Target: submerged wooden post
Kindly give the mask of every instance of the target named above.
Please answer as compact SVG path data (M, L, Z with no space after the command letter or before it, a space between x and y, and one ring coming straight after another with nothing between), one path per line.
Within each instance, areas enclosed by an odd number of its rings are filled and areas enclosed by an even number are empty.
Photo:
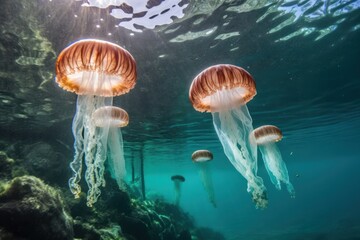
M144 201L146 198L145 191L145 187L144 170L144 162L143 147L141 147L140 156L140 166L141 182L141 187L143 199Z
M135 168L134 164L135 166L134 161L134 153L132 150L131 159L131 164L132 178L132 182L134 185L135 181Z

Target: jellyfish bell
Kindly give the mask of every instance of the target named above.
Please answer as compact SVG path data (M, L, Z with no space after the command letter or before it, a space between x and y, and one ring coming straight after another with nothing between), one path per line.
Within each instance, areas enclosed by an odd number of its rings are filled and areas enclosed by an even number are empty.
M105 127L109 126L110 127L119 128L127 126L129 122L129 116L127 112L125 110L118 107L110 106L106 106L96 109L92 115L92 120L93 118L94 124L98 127Z
M217 134L224 149L225 154L236 169L244 176L248 183L248 190L251 194L256 207L263 208L267 207L267 202L266 189L261 178L257 174L257 149L256 145L250 143L249 138L250 132L253 130L251 117L246 105L256 94L256 87L255 82L250 74L242 68L233 65L225 64L220 64L209 67L195 77L190 87L189 98L193 106L197 111L204 112L211 112L213 117L213 123Z
M266 125L256 128L251 134L256 143L259 147L265 166L271 181L275 186L279 190L281 190L281 182L285 184L289 193L290 193L291 197L295 197L295 191L293 186L290 181L288 171L285 162L283 161L281 153L275 142L280 142L283 136L281 131L278 127L271 125Z
M210 151L206 150L199 150L195 151L192 155L192 161L197 163L206 162L213 160L213 155Z
M189 97L193 106L197 111L204 112L221 112L244 105L251 100L256 94L256 87L255 82L250 74L245 70L237 66L226 64L218 64L210 67L204 70L198 75L194 79L190 87L190 92Z
M271 125L264 125L253 130L253 133L256 144L261 145L265 145L269 143L278 142L282 140L283 136L281 131L278 127Z
M172 181L177 182L185 182L185 178L183 176L179 175L173 175L171 178Z
M213 155L210 151L206 150L196 150L192 155L192 160L198 167L199 165L199 172L202 183L208 195L210 201L214 207L216 207L216 203L213 185L211 173L208 163L213 160Z
M76 113L73 120L72 130L75 140L74 146L75 150L74 160L70 164L73 174L69 181L69 186L76 199L80 196L81 190L79 183L81 179L82 171L82 160L84 157L86 168L85 175L85 179L89 188L87 196L87 205L92 206L97 200L101 193L99 187L104 184L98 176L100 171L104 171L101 167L94 165L101 161L96 159L95 125L91 118L93 112L97 109L106 105L112 105L112 97L124 94L131 90L135 86L136 80L136 64L134 59L129 52L117 45L109 42L93 39L86 39L75 42L63 50L59 55L56 61L56 81L60 87L66 90L77 94Z
M118 45L105 41L93 39L86 39L75 42L63 50L59 55L56 62L56 81L60 87L68 91L74 92L79 95L89 95L107 97L112 97L124 94L128 92L135 86L136 80L136 64L134 59L130 53Z
M173 175L171 178L171 179L174 183L175 193L175 205L177 205L178 206L180 202L181 192L181 183L185 182L185 178L183 176L179 175Z
M129 117L127 112L119 107L109 106L105 106L95 110L92 115L92 120L97 128L96 141L96 154L103 154L101 156L94 158L103 162L101 162L94 164L98 166L102 166L101 169L104 169L104 163L107 158L108 164L110 172L112 178L115 179L120 189L124 189L125 186L123 182L126 174L125 160L124 156L123 143L121 128L127 126L129 121ZM99 175L102 179L103 182L105 182L103 172L99 173Z

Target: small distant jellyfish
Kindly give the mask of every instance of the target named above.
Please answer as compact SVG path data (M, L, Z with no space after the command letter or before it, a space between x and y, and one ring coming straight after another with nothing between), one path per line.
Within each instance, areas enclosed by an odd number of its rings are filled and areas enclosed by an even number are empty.
M112 178L115 179L120 189L124 189L124 179L126 174L125 161L123 147L123 140L121 130L121 128L127 126L129 121L129 117L127 112L119 107L107 106L96 109L92 115L92 119L96 127L96 154L102 155L95 157L95 159L103 162L95 163L96 166L104 166L104 162L107 158L110 172ZM104 182L103 173L99 173L99 175ZM103 167L100 169L104 169Z
M289 193L290 193L291 197L295 197L295 192L294 188L289 179L288 171L285 163L282 158L280 151L276 144L276 143L282 139L282 133L280 129L275 126L270 125L266 125L255 129L252 134L256 143L259 148L263 158L264 164L272 182L278 190L281 190L281 182L285 184Z
M249 136L253 129L252 123L252 119L246 105L256 94L255 82L250 74L242 68L233 65L223 64L212 66L204 70L198 75L194 79L190 87L189 96L191 103L196 110L202 112L211 112L213 117L213 124L226 155L235 168L241 173L248 182L248 186L247 190L251 193L253 200L257 208L266 208L268 203L266 189L261 178L257 174L257 146L250 143Z
M198 167L199 165L199 171L202 183L208 195L210 201L213 206L216 207L216 203L215 196L212 179L211 174L211 172L208 165L211 160L213 160L213 155L210 151L206 150L196 150L192 155L192 160Z
M178 206L179 206L181 195L181 185L185 180L186 179L182 176L180 175L175 175L171 177L171 179L174 183L175 195L175 205Z
M85 177L88 187L87 200L87 204L90 208L96 202L101 193L100 188L104 183L102 175L104 171L102 163L104 155L97 153L96 130L96 126L92 119L92 115L95 110L102 107L112 105L113 97L127 93L135 86L136 80L136 64L134 59L130 53L116 44L104 41L92 39L84 39L76 42L64 49L59 55L56 62L56 81L60 87L66 90L77 94L76 113L73 120L72 126L72 130L75 140L74 145L75 151L74 160L69 164L72 171L72 176L69 180L69 187L75 198L79 198L81 192L81 188L79 183L81 179L83 166L83 158L86 166Z

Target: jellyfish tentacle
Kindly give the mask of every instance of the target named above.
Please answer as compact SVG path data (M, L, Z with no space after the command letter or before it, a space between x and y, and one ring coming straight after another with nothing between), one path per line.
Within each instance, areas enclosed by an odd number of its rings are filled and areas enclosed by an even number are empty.
M247 115L239 112L242 108L246 108L246 106L241 106L243 107L234 114L235 110L231 110L220 112L213 112L213 124L224 150L225 154L233 165L244 177L248 182L248 190L252 195L257 207L264 208L267 206L266 189L261 178L257 174L257 156L251 149L253 148L250 143L248 138L249 134L252 130L252 125L251 127L252 120L243 121L240 119L245 126L240 128L235 117L241 116L242 117ZM249 125L244 124L245 122Z
M265 168L267 171L271 181L276 188L276 189L281 190L281 184L279 180L277 178L273 173L269 167L270 163L269 162L269 158L267 156L263 155ZM262 148L260 146L260 151L263 152Z
M289 193L291 197L291 198L295 198L296 194L295 196L295 190L292 184L290 183L292 182L288 182L287 184L286 182L286 186Z
M181 195L181 182L177 181L173 182L175 183L175 205L178 206L179 206Z
M83 118L84 115L82 107L81 109L83 98L81 97L77 98L76 113L73 120L72 129L73 135L75 139L74 144L75 152L73 161L70 163L70 167L74 175L69 179L69 186L71 191L75 198L79 198L81 192L81 188L79 184L81 179L82 167L82 161L84 154L84 140L83 133L84 129Z
M247 160L248 158L251 162L251 166L256 175L257 171L257 146L253 144L251 144L249 137L252 131L253 131L252 120L251 116L246 105L244 105L239 108L235 108L231 111L234 116L236 121L238 125L242 126L241 128L237 127L237 129L243 129L241 132L242 139L244 144L243 148L244 148Z
M256 153L253 149L254 148L248 141L248 136L252 129L252 121L247 120L248 124L247 125L243 124L247 121L242 121L242 119L251 118L250 115L245 115L241 113L244 108L247 112L247 107L245 106L240 109L235 109L230 111L230 114L222 112L219 113L223 138L228 138L229 140L225 142L230 142L232 147L232 152L238 154L238 157L234 159L240 160L240 164L244 167L245 171L243 172L251 178L252 176L257 174ZM238 121L239 119L243 126L239 125ZM235 160L235 165L238 165L236 161ZM217 129L216 125L213 126ZM232 117L235 116L236 118Z
M99 187L102 182L99 182L99 176L97 168L98 168L99 164L96 160L97 139L96 134L96 127L91 117L93 112L98 108L104 106L105 102L103 97L97 97L90 95L86 95L82 96L79 96L79 98L84 98L87 103L85 104L86 108L83 118L84 132L83 131L84 139L84 155L86 168L85 175L85 179L87 183L88 187L87 200L87 205L92 207L92 204L96 202L101 193Z
M92 125L90 116L85 116L84 118L85 124L84 139L85 137L84 145L86 146L85 153L85 162L86 168L85 175L85 179L87 183L88 187L87 200L87 204L88 206L92 206L92 205L96 200L95 181L96 177L95 176L94 155L96 147L95 134L95 127L96 126Z
M208 169L208 162L201 162L200 165L200 176L205 189L207 191L209 199L212 205L215 207L217 206L215 198L215 196L212 179L210 169Z
M98 138L96 142L97 142L97 150L95 158L95 165L97 168L97 183L98 187L103 186L104 188L106 184L104 176L105 168L105 162L107 157L108 151L108 146L110 126L110 122L109 118L106 122L105 127L99 128L99 133L97 136ZM99 109L104 106L112 106L113 104L113 99L111 98L104 98L104 104L100 103L97 109Z
M290 193L291 197L295 197L295 191L290 181L288 171L285 162L283 161L281 153L279 149L276 144L277 143L271 142L273 143L268 143L260 146L260 150L262 154L265 165L272 182L276 187L276 188L280 190L281 188L281 182L285 184L287 187L288 192ZM275 179L271 178L273 176Z
M123 140L120 128L116 128L112 127L109 131L109 137L108 146L111 151L109 151L109 163L112 177L115 179L120 189L124 189L124 185L123 180L126 175L125 161L123 151Z
M97 185L105 187L106 183L104 177L104 163L107 156L107 144L108 132L108 128L99 128L98 130L97 128L96 150L95 161L94 163L96 167L96 171Z

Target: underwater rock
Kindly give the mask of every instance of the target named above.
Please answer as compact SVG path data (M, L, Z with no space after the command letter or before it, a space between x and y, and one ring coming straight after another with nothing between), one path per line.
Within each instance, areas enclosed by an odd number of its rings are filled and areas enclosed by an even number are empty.
M7 152L0 151L0 179L9 179L11 176L11 169L14 163L14 161L13 159L8 157L6 153Z
M0 234L4 233L4 236L0 235L0 239L4 239L5 237L11 234L15 237L7 239L21 239L22 237L28 239L57 240L62 240L73 239L73 226L72 219L68 212L58 191L51 187L45 184L38 178L31 176L23 176L15 178L5 186L3 191L0 194L0 229L3 229Z
M40 141L34 144L28 145L24 147L24 155L25 162L24 166L31 176L32 175L39 177L42 179L51 183L55 183L58 185L62 185L67 182L67 177L65 173L69 171L66 164L67 160L63 154L58 151L51 145L45 142Z
M88 223L84 223L78 220L74 220L74 237L82 239L93 240L101 239L100 238L101 236L99 231L92 225Z
M92 215L96 215L97 222L112 221L117 221L122 214L130 214L132 210L131 201L130 197L126 191L119 189L115 180L110 178L110 174L105 173L106 186L104 190L97 203L91 208L86 206L86 194L81 194L79 199L74 199L73 195L68 192L65 196L67 202L71 210L71 213L74 218L78 217L87 219L92 218ZM83 189L86 189L85 185Z
M192 240L192 238L190 232L186 230L182 231L177 239L178 240Z
M225 237L220 234L221 233L216 232L213 230L212 229L203 227L204 228L200 228L196 229L195 234L197 238L197 239L202 240L225 240Z
M167 203L162 200L142 200L142 197L135 198L127 192L119 189L115 180L110 177L109 173L106 172L105 176L106 184L105 188L97 203L91 208L86 206L86 195L81 195L79 199L73 199L70 193L66 194L68 202L70 206L72 215L74 218L74 238L79 239L95 240L99 239L106 240L119 239L134 240L208 240L205 236L211 236L211 234L203 234L205 237L201 238L196 236L197 229L194 224L192 218L178 207L173 204ZM213 236L220 236L219 240L224 239L221 235L214 232ZM212 240L217 238L208 238Z
M137 240L143 240L147 239L152 240L164 239L169 240L187 240L192 238L189 230L194 228L192 221L189 216L182 212L179 208L174 205L159 201L151 201L147 200L145 201L132 199L132 203L133 209L130 215L122 216L119 224L123 227L123 231L126 236L130 236ZM141 234L139 233L139 229L141 229ZM170 209L173 210L166 211Z
M129 235L133 237L137 240L148 240L152 239L150 236L148 226L141 220L137 218L127 216L123 216L123 217L120 223L123 227L123 231L125 235L125 236Z
M167 216L169 220L172 219L177 221L174 221L174 222L176 226L176 229L190 229L194 228L194 222L192 218L186 213L181 210L181 208L180 208L175 205L171 204L161 201L158 200L154 202L154 211L155 211L160 214L165 215Z
M114 213L115 210L116 214L120 215L124 213L126 214L130 214L132 210L130 197L128 193L120 189L116 183L117 182L112 179L110 179L110 176L106 174L105 179L106 177L106 181L107 187L114 190L108 191L104 191L101 197L99 202L105 207L103 208L111 208Z
M110 225L109 227L105 228L98 229L94 226L90 224L86 223L82 223L82 222L78 220L74 220L74 232L76 232L77 233L76 238L84 239L89 240L125 240L127 239L122 236L121 227L118 225Z
M110 225L110 227L101 229L99 230L101 237L100 239L103 240L125 240L127 239L121 236L122 234L121 227L118 225Z
M87 207L86 202L86 194L81 194L79 199L74 199L73 195L68 190L66 193L65 198L70 207L72 216L74 217L74 238L85 239L89 240L94 239L112 239L121 240L123 235L119 224L121 216L125 214L130 214L132 210L131 201L128 193L119 189L115 180L110 178L110 174L105 173L106 187L99 199L99 201L91 208Z

